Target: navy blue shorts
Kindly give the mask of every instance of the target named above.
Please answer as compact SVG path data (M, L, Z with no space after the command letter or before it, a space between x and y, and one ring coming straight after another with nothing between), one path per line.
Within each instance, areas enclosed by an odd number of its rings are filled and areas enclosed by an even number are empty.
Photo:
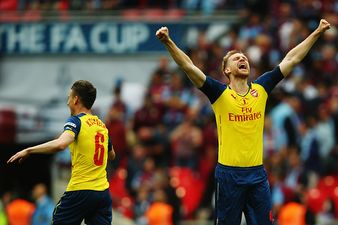
M112 202L110 194L108 190L102 191L85 190L73 191L65 192L55 207L53 215L53 225L80 225L83 220L85 220L85 223L89 225L111 225L112 219Z
M233 167L217 164L215 172L216 184L216 195L215 202L216 208L215 215L216 213L215 224L218 225L240 225L242 216L243 211L248 225L272 225L274 220L272 214L272 207L270 190L266 172L263 166L258 166L245 168L239 167Z

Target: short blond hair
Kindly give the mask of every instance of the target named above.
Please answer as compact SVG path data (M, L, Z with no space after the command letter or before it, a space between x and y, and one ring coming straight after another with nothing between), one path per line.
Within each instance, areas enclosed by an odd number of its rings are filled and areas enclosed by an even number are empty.
M221 68L223 73L229 78L229 76L224 72L227 65L227 64L229 57L237 53L243 53L239 50L234 49L236 50L231 50L227 52L225 56L223 57L222 64L222 68Z

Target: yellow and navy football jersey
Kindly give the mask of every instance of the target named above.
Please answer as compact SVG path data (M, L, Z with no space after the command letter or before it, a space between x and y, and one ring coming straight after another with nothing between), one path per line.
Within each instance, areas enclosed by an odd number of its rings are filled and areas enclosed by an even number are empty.
M92 190L101 191L106 189L110 186L107 179L106 168L108 156L108 151L112 150L112 145L108 135L108 131L105 125L98 117L94 115L82 113L76 116L70 116L64 126L64 130L73 134L76 140L69 146L71 155L72 166L71 177L66 191L85 190Z
M268 95L283 77L279 67L277 67L273 70L268 72L257 78L254 82L249 84L249 91L243 96L238 94L227 85L208 77L200 90L207 95L212 105L216 121L218 133L218 161L221 165L240 167L249 167L263 165L263 138L264 120L265 108Z

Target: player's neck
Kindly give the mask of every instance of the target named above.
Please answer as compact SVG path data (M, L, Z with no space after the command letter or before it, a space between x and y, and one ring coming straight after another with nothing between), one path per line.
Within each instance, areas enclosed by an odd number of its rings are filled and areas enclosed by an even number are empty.
M91 110L88 109L84 107L79 107L74 110L74 115L78 115L82 113L89 114L91 114Z
M241 95L245 95L248 92L249 86L247 82L247 79L234 79L229 83L229 87L237 93Z

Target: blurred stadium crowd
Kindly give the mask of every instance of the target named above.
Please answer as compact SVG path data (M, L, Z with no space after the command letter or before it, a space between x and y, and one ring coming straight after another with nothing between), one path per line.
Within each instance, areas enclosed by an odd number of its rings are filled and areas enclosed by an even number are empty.
M173 9L196 10L208 13L214 13L216 9L241 9L245 7L254 8L261 10L267 10L269 5L267 0L257 1L253 1L241 0L237 1L233 0L214 0L210 1L204 0L164 0L160 1L152 0L4 0L0 5L0 9L13 10L26 10L30 9L45 10L117 10L134 8L135 9ZM327 4L331 4L329 0Z
M208 75L227 83L226 77L218 70L221 59L227 50L240 49L248 55L252 68L251 80L278 65L286 52L306 37L316 26L320 18L326 18L333 26L316 44L302 63L294 70L292 75L278 85L271 95L267 106L264 136L265 166L268 173L271 187L274 213L279 225L302 224L324 225L333 224L338 218L338 73L338 32L338 2L333 0L245 1L234 1L216 0L212 1L194 0L151 1L95 0L91 1L75 0L48 1L26 0L1 1L0 6L21 10L29 8L70 10L99 9L115 9L157 7L164 9L173 7L183 9L187 13L191 10L200 10L210 12L215 9L240 9L241 20L214 42L209 42L202 30L198 33L197 43L192 43L186 51L197 66ZM131 114L120 95L123 88L123 81L117 82L114 87L114 101L105 119L118 158L109 169L110 188L115 210L134 221L139 225L159 225L158 220L164 219L165 224L178 224L183 220L211 221L213 217L213 202L214 186L213 177L214 167L217 161L217 132L212 110L207 98L191 84L180 70L170 68L168 58L162 56L148 83L147 91L141 108ZM10 206L9 202L3 201L3 211Z

